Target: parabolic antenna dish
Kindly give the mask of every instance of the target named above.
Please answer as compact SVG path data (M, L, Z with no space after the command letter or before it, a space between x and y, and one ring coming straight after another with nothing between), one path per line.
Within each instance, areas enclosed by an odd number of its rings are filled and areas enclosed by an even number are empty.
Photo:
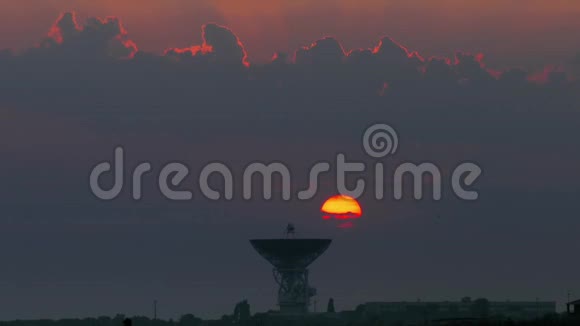
M278 269L304 269L320 256L330 245L332 240L328 239L259 239L255 240L250 240L251 244L258 253Z

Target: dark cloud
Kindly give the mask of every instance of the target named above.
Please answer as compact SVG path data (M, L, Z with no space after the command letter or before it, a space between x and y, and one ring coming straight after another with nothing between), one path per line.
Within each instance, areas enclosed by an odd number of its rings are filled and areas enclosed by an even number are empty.
M505 71L501 74L500 80L503 82L510 84L515 84L522 85L526 83L527 83L527 72L522 69L517 68L513 68Z
M49 35L40 45L15 56L7 51L0 53L0 63L9 66L6 71L17 74L19 70L27 70L27 78L36 71L56 72L60 69L115 74L139 66L142 71L154 71L158 73L174 73L179 64L200 68L212 66L214 70L236 70L240 67L250 67L247 53L241 40L229 28L211 23L202 26L202 44L183 48L168 48L162 56L138 51L137 46L131 39L119 19L115 17L90 18L81 25L72 11L61 15L50 30ZM483 54L456 53L454 58L425 58L389 37L382 37L374 48L346 50L336 38L325 37L297 50L292 58L285 54L276 53L269 65L269 74L274 74L280 64L298 66L308 64L310 68L284 68L277 77L277 85L303 84L318 88L349 88L360 93L374 94L378 91L384 91L384 85L388 84L390 90L417 88L424 84L482 84L518 79L510 69L505 72L492 70L485 65ZM538 73L525 73L527 82L536 83L566 83L567 79L562 70L554 71L549 67ZM249 70L246 80L260 75L261 64ZM128 61L122 67L109 65L102 66L104 60ZM70 62L85 61L85 64L72 66ZM186 78L178 73L168 79ZM287 78L304 79L298 83ZM297 71L290 75L288 69ZM326 66L319 69L313 66ZM140 79L137 83L147 82Z
M202 25L202 43L185 48L171 48L161 55L138 51L118 18L90 18L81 25L72 13L65 13L58 19L41 45L19 54L0 53L0 83L4 97L8 101L33 105L43 99L60 103L51 110L81 108L87 111L122 107L124 111L155 110L164 106L199 115L225 114L239 117L261 114L274 116L283 110L285 116L326 116L328 112L338 111L354 115L354 106L365 104L363 109L384 115L377 107L405 108L429 116L434 112L423 109L439 101L441 105L465 114L486 103L500 107L502 100L517 101L521 107L537 108L541 92L570 92L578 83L568 78L563 71L549 68L539 74L513 68L502 72L495 71L486 66L483 55L457 52L453 58L436 57L425 58L389 37L383 37L372 48L346 50L337 39L330 36L298 49L293 56L277 52L270 63L249 65L243 43L229 28L215 24ZM185 103L196 103L195 109L186 107ZM361 120L371 116L360 113ZM516 88L520 93L509 95ZM571 102L574 97L562 99Z
M380 62L391 65L405 65L409 63L419 64L424 59L416 52L411 52L405 47L395 41L389 37L383 37L379 42L377 46L373 49L373 53L378 57Z
M335 39L331 37L325 37L325 38L318 40L312 44L304 47L296 51L295 56L295 63L300 64L339 64L343 62L345 55L344 49L343 49L341 44Z
M355 50L351 50L348 54L347 62L353 64L365 64L372 63L373 52L369 49L353 49Z
M275 52L271 59L271 63L275 65L285 64L289 64L291 62L291 58L289 57L287 53L281 52Z
M543 71L530 74L527 76L528 81L538 84L557 84L561 85L566 84L569 78L563 68L558 66L549 65L544 68Z
M237 116L263 114L275 116L277 111L288 111L284 114L301 118L304 114L325 116L329 111L353 112L355 103L365 103L365 109L386 106L413 108L429 115L434 113L421 111L439 100L444 107L446 101L452 101L457 111L459 99L464 107L462 114L480 106L483 101L505 101L512 89L525 90L509 98L509 102L520 101L520 106L536 107L538 93L559 90L567 92L577 86L577 82L568 78L561 69L548 68L540 73L532 73L519 69L509 69L503 72L495 71L486 66L483 55L457 52L453 58L436 57L425 58L389 37L383 37L372 48L346 50L336 38L325 37L297 50L293 56L277 52L270 63L249 65L243 43L229 28L215 24L201 26L202 43L185 48L171 48L161 55L139 51L118 18L90 18L81 25L73 13L65 13L58 19L41 45L16 55L8 51L0 53L0 84L6 100L32 104L42 98L60 103L56 108L82 107L88 111L102 107L106 96L107 107L123 107L126 112L149 108L172 107L195 114L231 114ZM183 103L196 103L196 109L186 109Z
M137 51L137 47L135 43L128 38L128 34L118 18L114 17L99 18L95 17L91 17L82 26L77 23L76 14L73 12L68 12L61 15L49 32L48 38L44 40L38 50L43 54L50 53L59 56L66 56L70 58L91 59L109 58L116 59L129 59L133 57Z
M448 83L446 82L455 82L457 77L449 59L445 58L437 58L433 57L435 58L430 58L425 66L424 73L425 79L431 81Z
M165 55L171 57L183 60L194 59L194 62L209 62L221 65L243 65L249 68L248 56L242 43L236 35L228 28L217 24L207 24L202 27L202 33L203 45L195 45L188 48L170 48L165 51Z
M236 64L241 63L247 66L248 64L246 51L243 45L237 36L232 31L225 27L215 24L206 24L203 29L203 39L215 52L216 63L223 64Z
M485 55L481 54L472 54L460 52L455 53L455 60L454 65L459 78L475 82L489 81L493 78L492 73L494 73L486 68L483 60Z

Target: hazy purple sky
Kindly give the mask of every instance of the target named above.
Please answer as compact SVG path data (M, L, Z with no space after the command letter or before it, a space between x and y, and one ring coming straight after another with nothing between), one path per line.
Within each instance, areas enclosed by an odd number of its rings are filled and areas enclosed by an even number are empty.
M295 223L299 237L333 237L331 248L312 266L311 281L318 289L318 308L332 296L339 311L369 301L457 300L464 296L504 300L565 300L567 290L580 297L578 278L580 260L571 258L580 248L578 207L580 154L577 142L580 137L578 62L573 60L580 51L580 4L576 1L408 1L260 1L178 1L0 0L0 47L16 51L0 51L0 315L0 319L113 315L150 315L153 300L158 299L161 318L176 318L185 313L214 318L233 311L234 303L247 298L254 313L274 308L276 292L270 266L251 249L248 238L279 236L288 222ZM285 200L241 200L241 170L252 161L283 161L292 169L294 186L306 186L309 167L320 160L333 161L339 151L372 167L377 161L363 153L360 140L366 127L377 122L389 123L399 132L401 150L384 162L389 169L402 162L432 161L441 167L445 182L443 201L394 200L389 189L383 201L366 192L360 199L364 214L353 229L341 230L321 218L320 208L325 199L337 193L333 173L322 178L319 194L310 201ZM118 199L104 203L91 194L88 179L92 166L110 158L117 144L127 149L125 187ZM225 161L236 173L235 199L228 202L203 199L195 182L203 164L215 161ZM161 197L155 177L163 165L174 160L190 164L191 173L182 186L194 190L193 201L174 203ZM462 161L475 161L483 167L478 202L459 201L449 189L449 172ZM150 161L155 168L146 178L142 201L131 200L129 172L141 161ZM296 57L268 62L275 50L293 53L301 48ZM77 25L71 15L62 12L76 10Z

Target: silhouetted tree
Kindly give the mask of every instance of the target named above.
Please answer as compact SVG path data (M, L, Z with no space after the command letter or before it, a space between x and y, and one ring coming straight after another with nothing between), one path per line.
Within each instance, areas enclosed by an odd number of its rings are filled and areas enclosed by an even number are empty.
M250 306L247 301L248 300L244 300L238 303L237 303L234 309L233 321L236 323L244 322L250 319Z
M219 321L219 325L232 325L233 323L233 317L230 315L223 314Z
M116 314L114 318L112 319L112 323L115 325L124 325L125 319L129 319L124 316L126 315L120 314Z
M471 307L473 315L478 318L484 318L482 319L488 318L489 314L489 300L482 298L481 298L474 300Z
M187 315L182 315L179 320L179 326L197 326L202 324L202 319L196 317L192 314L185 314Z
M334 301L333 298L330 298L328 302L327 308L327 312L332 313L336 312L335 311Z

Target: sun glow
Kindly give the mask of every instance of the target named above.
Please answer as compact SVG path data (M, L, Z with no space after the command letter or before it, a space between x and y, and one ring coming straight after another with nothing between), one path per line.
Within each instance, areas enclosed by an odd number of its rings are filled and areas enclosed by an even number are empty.
M321 208L321 211L326 214L322 216L324 219L328 219L332 218L339 219L347 219L358 218L362 216L362 210L360 205L357 200L351 197L344 195L337 195L332 197L331 197L325 201Z

